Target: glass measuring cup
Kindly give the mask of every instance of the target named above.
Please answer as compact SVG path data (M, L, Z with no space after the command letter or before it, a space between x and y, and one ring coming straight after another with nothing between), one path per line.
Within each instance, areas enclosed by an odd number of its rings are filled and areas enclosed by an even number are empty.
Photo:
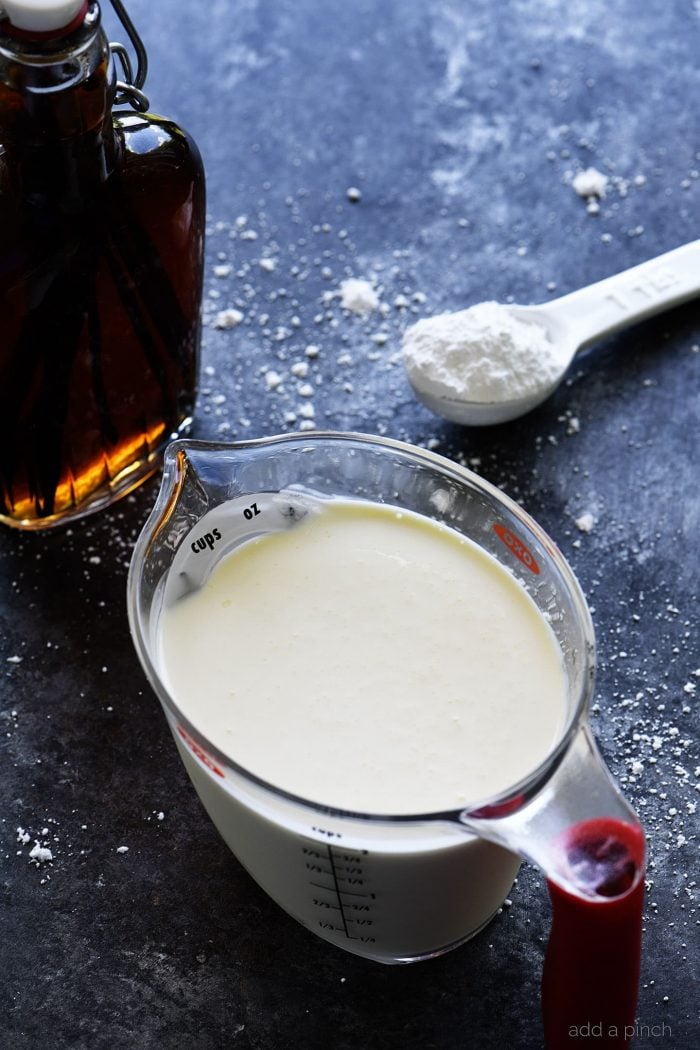
M546 875L555 911L543 983L546 1032L551 1046L560 1046L570 1026L594 1023L622 1030L633 1023L638 975L645 837L635 816L614 785L599 756L586 719L594 675L594 635L584 597L564 558L538 525L495 487L444 458L402 443L363 435L313 432L232 444L175 441L166 450L162 491L135 547L128 582L128 616L137 653L164 709L183 762L206 809L225 841L254 878L285 910L324 939L357 954L383 962L407 962L436 955L470 938L488 922L505 898L523 856L540 867ZM218 561L242 542L268 532L292 528L306 500L333 497L387 504L439 520L479 545L517 578L551 626L562 654L568 688L566 721L558 739L541 765L491 799L477 799L459 810L403 816L346 812L291 794L252 775L204 737L180 711L164 683L158 655L158 623L161 610L204 582Z

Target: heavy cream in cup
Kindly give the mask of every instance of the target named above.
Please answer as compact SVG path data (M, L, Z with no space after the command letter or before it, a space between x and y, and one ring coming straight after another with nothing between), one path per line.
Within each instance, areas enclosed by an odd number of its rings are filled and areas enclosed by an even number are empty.
M274 786L309 801L352 812L403 815L451 810L498 794L528 775L543 761L561 735L566 715L566 678L561 654L552 630L528 594L509 571L467 537L424 516L390 506L338 499L321 501L292 528L250 539L218 562L203 586L161 610L158 643L159 672L178 708L205 739L240 766Z

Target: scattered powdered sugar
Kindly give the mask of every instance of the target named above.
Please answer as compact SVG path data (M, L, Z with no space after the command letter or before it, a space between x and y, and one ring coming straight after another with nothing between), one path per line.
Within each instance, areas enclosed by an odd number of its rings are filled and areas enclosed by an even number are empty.
M229 329L238 326L243 320L244 316L242 312L234 308L228 308L217 313L214 322L214 327L220 329Z
M265 372L264 377L267 390L275 390L282 384L283 378L280 373L273 369L270 369Z
M54 842L59 841L56 832L56 822L50 818L45 822L53 827L44 826L34 834L21 825L16 827L16 840L20 847L17 851L17 856L24 856L24 851L22 847L26 847L33 838L34 843L26 856L30 865L38 869L43 869L44 865L51 865L54 860L54 852L48 845L49 838ZM51 876L47 874L41 881L43 885Z
M404 362L413 385L435 394L472 402L503 402L526 397L555 382L560 373L560 367L544 327L538 323L521 320L506 306L489 300L455 313L443 314L421 320L406 330L403 339Z
M591 532L595 524L595 519L593 514L589 511L583 513L575 519L575 523L579 531L586 533Z
M52 861L53 857L52 851L47 847L43 846L37 841L29 854L29 859L38 865Z
M601 199L605 197L608 186L609 177L592 166L581 171L577 172L572 181L572 186L575 192L580 196L584 198L597 198Z
M379 305L379 298L375 289L369 281L356 278L348 278L340 283L341 306L351 312L358 314L367 314L377 309Z
M591 166L577 171L566 171L565 182L570 185L576 194L585 201L587 212L591 215L598 215L601 210L601 202L613 194L621 200L626 198L631 188L640 188L646 185L646 176L640 173L630 177L613 174L608 175ZM631 237L641 235L644 231L643 225L627 229L627 235ZM612 237L610 233L604 233L601 238L604 243L610 243Z

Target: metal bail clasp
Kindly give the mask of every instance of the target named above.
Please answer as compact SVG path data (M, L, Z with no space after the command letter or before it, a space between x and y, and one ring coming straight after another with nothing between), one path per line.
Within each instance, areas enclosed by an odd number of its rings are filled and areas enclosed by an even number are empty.
M121 0L109 0L128 36L136 54L137 66L135 76L129 55L124 45L117 42L109 42L110 52L121 63L124 79L117 81L116 88L115 105L129 104L139 112L147 111L150 103L148 98L141 89L146 79L148 64L147 52Z

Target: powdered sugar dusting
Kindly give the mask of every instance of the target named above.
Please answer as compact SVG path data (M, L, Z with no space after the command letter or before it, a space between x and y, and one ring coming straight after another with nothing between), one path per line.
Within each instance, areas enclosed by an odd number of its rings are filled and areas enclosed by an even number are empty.
M586 198L596 197L601 199L605 197L608 184L608 176L593 167L589 167L579 172L573 177L572 186L575 192L580 196Z
M370 282L355 278L350 278L341 282L340 289L342 307L353 313L362 314L367 314L377 309L379 305L379 298L376 291Z

